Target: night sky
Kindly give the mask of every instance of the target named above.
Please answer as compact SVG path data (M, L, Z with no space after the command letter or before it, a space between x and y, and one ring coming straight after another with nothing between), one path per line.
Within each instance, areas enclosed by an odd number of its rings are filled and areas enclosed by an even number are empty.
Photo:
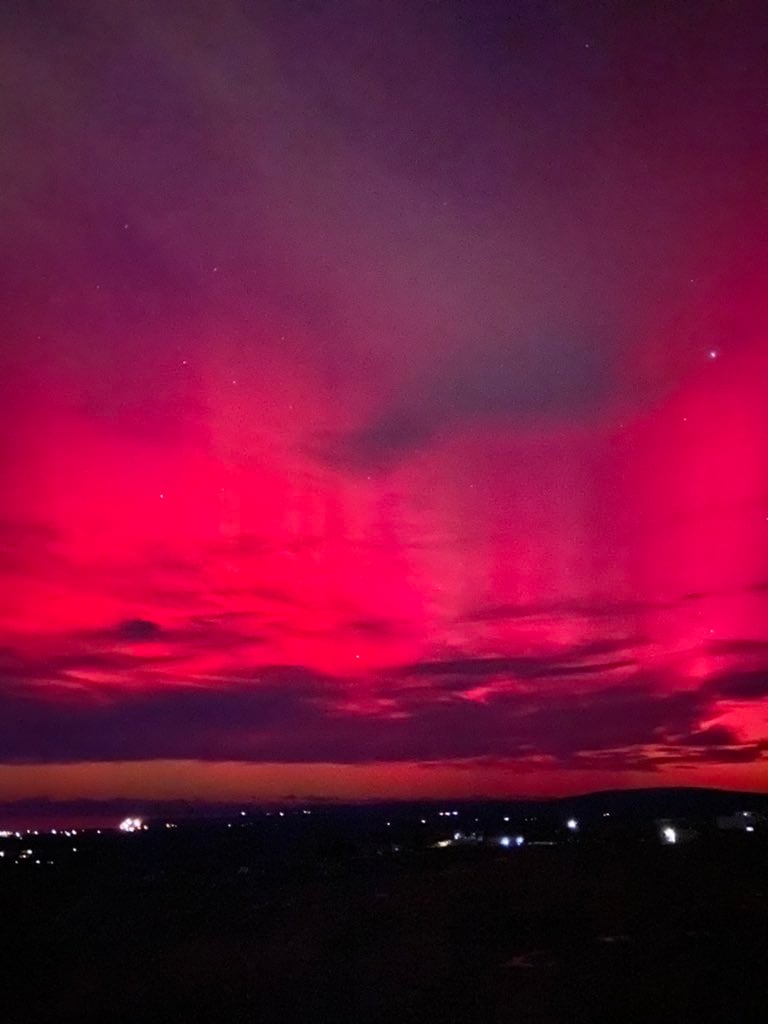
M279 798L549 794L638 785L768 786L768 16L764 3L373 0L25 0L0 7L3 143L0 158L2 337L0 360L0 797Z

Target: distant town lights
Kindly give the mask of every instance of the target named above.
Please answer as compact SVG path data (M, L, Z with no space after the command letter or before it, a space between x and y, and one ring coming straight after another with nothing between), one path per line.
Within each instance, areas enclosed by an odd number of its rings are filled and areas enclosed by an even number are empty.
M571 818L566 822L566 826L569 830L574 831L578 830L578 822L575 818Z
M118 826L120 831L124 833L133 833L142 829L142 828L146 829L141 818L132 818L130 817L123 820Z
M673 827L667 826L662 831L662 837L664 841L668 844L675 844L677 841L677 832Z

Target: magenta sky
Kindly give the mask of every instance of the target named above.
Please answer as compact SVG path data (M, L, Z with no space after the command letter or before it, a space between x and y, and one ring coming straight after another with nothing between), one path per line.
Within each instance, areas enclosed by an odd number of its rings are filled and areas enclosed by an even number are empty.
M768 745L768 376L766 18L763 5L534 3L80 2L9 5L0 13L6 135L1 177L4 311L0 551L0 796L385 796L572 792L593 787L682 783L766 788Z

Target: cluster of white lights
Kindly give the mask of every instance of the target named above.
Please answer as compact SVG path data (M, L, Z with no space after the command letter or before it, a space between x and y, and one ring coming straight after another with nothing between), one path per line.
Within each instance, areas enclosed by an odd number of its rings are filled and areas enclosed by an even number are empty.
M514 845L518 847L522 846L524 843L524 837L520 835L514 837L506 836L502 836L499 840L499 844L503 847L508 848Z
M447 817L454 816L458 816L459 811L458 813L457 809L452 811L442 811L438 812L438 816L443 816Z
M130 817L123 820L119 825L119 831L126 833L133 833L147 827L144 826L141 818L130 818Z
M567 820L566 825L567 828L572 831L578 831L578 822L575 818L571 818Z
M669 844L675 844L677 841L677 832L673 827L667 826L662 831L662 837L664 841Z

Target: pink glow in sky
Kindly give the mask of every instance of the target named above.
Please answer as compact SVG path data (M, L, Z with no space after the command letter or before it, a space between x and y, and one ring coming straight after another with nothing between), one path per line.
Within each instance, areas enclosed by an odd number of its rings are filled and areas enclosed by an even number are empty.
M42 18L32 8L3 12L2 59L13 84L2 101L12 122L2 173L4 310L0 552L0 800L26 796L368 797L569 792L607 786L689 784L766 788L768 740L768 324L765 100L768 75L747 9L692 21L675 9L610 17L596 5L412 4L151 4L143 11L84 0Z

